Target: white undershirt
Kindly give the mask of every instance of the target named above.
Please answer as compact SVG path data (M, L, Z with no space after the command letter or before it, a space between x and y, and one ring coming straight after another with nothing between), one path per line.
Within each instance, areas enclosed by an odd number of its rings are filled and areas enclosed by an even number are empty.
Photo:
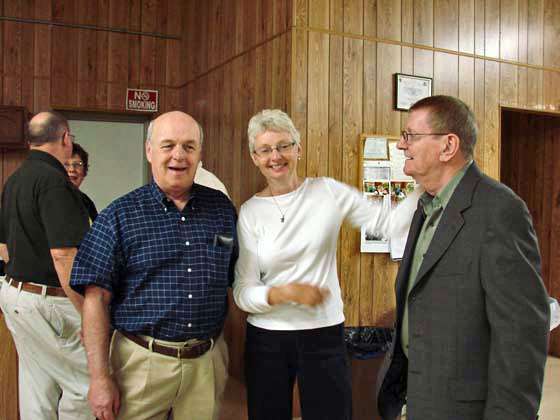
M336 265L337 239L342 222L346 219L355 227L366 226L367 230L382 236L393 236L406 237L419 193L411 194L405 201L408 205L399 206L392 214L390 221L380 206L374 206L362 197L359 191L330 178L307 178L296 190L273 198L253 196L241 206L238 223L238 233L240 253L235 272L234 295L237 305L249 314L248 321L251 325L270 330L294 330L318 328L335 325L344 321L343 306ZM323 304L313 307L288 303L272 306L268 304L269 288L294 282L311 284L330 289L330 296ZM280 221L283 212L286 221Z

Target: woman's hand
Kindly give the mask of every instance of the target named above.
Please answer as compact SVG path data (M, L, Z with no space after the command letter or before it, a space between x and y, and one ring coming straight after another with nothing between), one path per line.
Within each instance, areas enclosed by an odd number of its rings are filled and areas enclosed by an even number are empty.
M330 293L328 289L306 284L292 283L286 285L273 287L269 290L268 299L268 303L271 305L276 305L289 302L311 306L315 306L321 304L326 300Z

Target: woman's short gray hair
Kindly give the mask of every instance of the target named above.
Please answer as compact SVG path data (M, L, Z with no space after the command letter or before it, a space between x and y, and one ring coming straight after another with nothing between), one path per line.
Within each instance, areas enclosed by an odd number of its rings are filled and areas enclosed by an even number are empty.
M255 152L255 140L257 136L267 131L288 133L296 144L300 145L300 134L294 125L290 117L284 112L278 109L265 109L254 115L249 121L247 135L248 133L248 144L250 152Z

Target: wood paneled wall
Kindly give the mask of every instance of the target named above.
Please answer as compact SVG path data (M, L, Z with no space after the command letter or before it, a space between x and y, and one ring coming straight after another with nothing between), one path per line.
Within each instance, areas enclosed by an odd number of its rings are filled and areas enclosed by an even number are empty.
M473 108L481 128L475 157L484 172L499 179L500 157L500 105L543 110L560 109L560 2L552 0L293 0L294 24L292 32L293 41L291 114L301 132L304 145L304 169L308 176L331 176L355 186L358 180L358 136L362 132L398 135L406 120L407 113L393 110L393 74L398 72L433 77L434 93L458 96ZM348 325L371 325L390 326L393 321L395 264L382 254L359 254L359 233L345 226L340 239L339 268Z
M539 242L542 259L542 273L544 282L550 295L560 300L560 226L558 222L560 215L560 113L556 116L508 111L504 111L502 118L502 152L501 169L502 181L516 192L527 204L532 216ZM550 353L560 358L560 330L556 329L551 333Z
M186 63L183 30L184 7L182 0L0 0L0 13L3 17L41 20L70 25L77 24L147 33L155 33L179 38L168 39L147 35L134 35L98 30L0 20L0 104L25 106L32 112L53 108L71 108L107 111L125 111L126 87L158 89L160 93L160 110L183 109L181 87L184 83ZM1 161L3 165L1 184L25 156L25 152L1 153Z
M184 94L186 99L186 111L190 113L201 123L205 130L204 157L204 166L217 174L227 187L234 203L238 206L263 187L264 181L252 163L248 150L246 133L248 120L257 112L265 108L288 108L289 100L291 50L290 13L289 0L238 1L214 0L202 2L191 0L186 4L186 41L192 52L187 64ZM214 28L205 32L199 28Z

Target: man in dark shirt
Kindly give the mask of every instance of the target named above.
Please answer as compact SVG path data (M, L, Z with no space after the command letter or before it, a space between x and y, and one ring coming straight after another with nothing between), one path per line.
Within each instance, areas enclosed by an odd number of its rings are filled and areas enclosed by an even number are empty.
M227 289L232 281L233 267L237 257L236 222L235 208L226 196L221 192L193 183L201 153L202 131L197 122L185 113L175 111L161 115L149 125L146 153L152 169L153 182L118 199L102 211L81 245L73 268L71 284L74 290L84 294L83 327L91 377L89 400L93 412L100 420L131 419L164 418L172 410L175 419L209 420L216 417L226 378L225 345L221 333L227 309ZM110 341L110 324L116 330Z
M70 272L77 249L89 226L87 214L78 191L70 182L62 163L71 156L73 138L66 120L55 112L43 112L36 115L29 123L30 152L28 157L7 181L2 195L0 217L0 252L7 263L5 280L1 283L0 304L18 351L19 361L19 389L20 413L22 420L49 419L88 419L92 417L87 405L88 378L85 353L79 338L80 314L83 298L69 287Z

